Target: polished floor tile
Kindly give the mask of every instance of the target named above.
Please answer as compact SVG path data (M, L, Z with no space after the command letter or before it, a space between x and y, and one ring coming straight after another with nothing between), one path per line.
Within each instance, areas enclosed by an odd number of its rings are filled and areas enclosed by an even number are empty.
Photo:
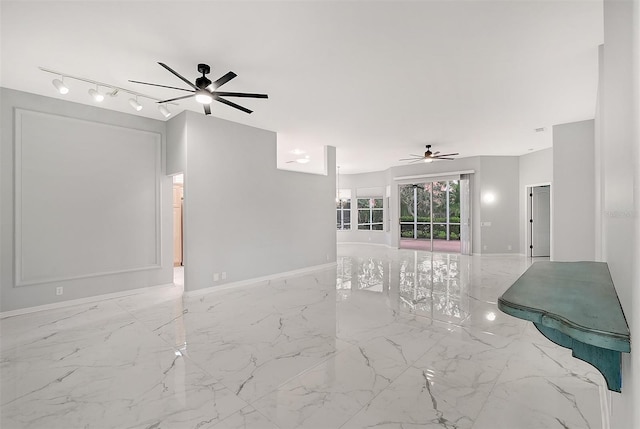
M0 319L0 428L40 428L55 429L94 428L195 429L382 428L602 428L601 403L606 403L602 377L592 366L571 357L571 352L548 341L528 323L499 312L496 300L531 263L522 256L467 256L360 245L339 245L337 267L305 275L194 295L183 295L179 274L174 286L114 299Z

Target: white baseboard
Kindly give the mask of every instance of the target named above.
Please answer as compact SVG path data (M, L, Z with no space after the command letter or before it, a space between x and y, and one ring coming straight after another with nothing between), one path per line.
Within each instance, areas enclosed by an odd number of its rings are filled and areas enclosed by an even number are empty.
M471 255L474 256L495 256L500 257L511 256L515 256L524 257L527 255L520 253L479 253L475 252Z
M286 272L282 272L266 276L253 278L224 284L217 286L212 286L205 288L192 291L185 291L184 295L188 297L200 296L214 292L253 285L258 285L270 281L288 277L295 277L305 275L309 273L315 272L331 268L338 266L336 262L326 264L318 265L296 270Z
M70 300L36 306L1 312L0 313L0 319L42 311L63 308L83 304L92 303L98 301L108 300L133 295L135 295L163 288L169 288L176 287L176 285L172 283L168 284L165 284L140 288L117 292Z
M341 245L362 245L371 246L384 247L392 249L397 249L399 248L395 247L382 243L378 243L360 242L339 242L336 244Z

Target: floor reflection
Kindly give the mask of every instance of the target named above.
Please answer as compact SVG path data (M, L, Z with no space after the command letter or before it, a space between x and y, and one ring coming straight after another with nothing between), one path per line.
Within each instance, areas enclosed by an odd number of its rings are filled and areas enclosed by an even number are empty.
M378 293L386 296L393 307L401 312L424 316L446 321L450 320L460 322L469 316L469 258L458 254L448 254L414 251L405 251L395 258L377 257L340 256L338 260L337 279L337 289L341 298L346 299L351 293L370 292Z

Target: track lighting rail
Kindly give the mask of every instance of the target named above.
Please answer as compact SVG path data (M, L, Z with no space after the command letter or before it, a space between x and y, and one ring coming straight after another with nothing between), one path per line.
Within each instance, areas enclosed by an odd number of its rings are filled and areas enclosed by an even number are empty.
M43 67L38 67L41 71L61 77L61 79L54 79L53 84L58 91L62 94L67 94L69 90L64 83L65 79L69 79L83 82L96 86L88 91L95 101L102 101L101 97L107 95L114 97L120 92L129 94L136 98L129 99L129 104L137 111L141 110L142 106L138 101L139 98L145 98L157 102L161 102L164 100L152 96L115 85L86 78L72 75ZM179 105L176 103L166 102L158 105L158 109L164 117L169 117L172 113L168 110L167 105ZM110 91L105 94L99 92L100 87L105 88Z

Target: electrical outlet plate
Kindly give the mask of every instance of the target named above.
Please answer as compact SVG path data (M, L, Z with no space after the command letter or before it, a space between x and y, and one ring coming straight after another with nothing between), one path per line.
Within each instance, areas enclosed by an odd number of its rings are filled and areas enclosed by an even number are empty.
M56 295L63 295L63 287L56 287Z
M213 278L214 281L218 281L219 279L219 273L214 273Z
M227 278L227 274L226 272L222 272L221 275L221 279L224 280Z

